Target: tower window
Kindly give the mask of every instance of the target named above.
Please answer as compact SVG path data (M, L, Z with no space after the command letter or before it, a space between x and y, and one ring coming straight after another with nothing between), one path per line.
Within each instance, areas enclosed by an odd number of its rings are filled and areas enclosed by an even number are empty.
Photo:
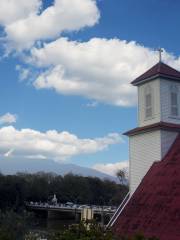
M177 116L179 115L178 110L178 91L176 87L174 86L172 87L171 88L171 115L173 116Z
M152 105L152 90L150 86L148 86L150 85L146 86L145 91L145 116L146 120L147 118L151 118L153 114Z

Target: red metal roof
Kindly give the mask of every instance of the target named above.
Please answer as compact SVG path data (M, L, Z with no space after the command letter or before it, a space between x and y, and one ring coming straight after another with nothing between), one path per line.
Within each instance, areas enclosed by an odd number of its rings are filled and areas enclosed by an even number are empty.
M143 74L137 78L133 81L132 82L133 85L137 85L142 83L143 82L154 79L154 78L161 77L180 81L180 72L165 64L161 62L159 62Z
M138 127L133 129L129 131L124 133L124 135L130 136L138 134L144 132L152 131L153 130L157 130L162 129L160 130L176 131L176 132L179 131L180 133L180 124L176 124L164 122L161 121L161 122L156 123L149 125L141 127Z
M150 237L155 236L162 240L180 240L180 134L178 136L167 155L166 155L162 161L154 163L131 198L119 217L118 218L113 227L113 230L119 235L126 235L130 236L136 233L144 233L146 237Z

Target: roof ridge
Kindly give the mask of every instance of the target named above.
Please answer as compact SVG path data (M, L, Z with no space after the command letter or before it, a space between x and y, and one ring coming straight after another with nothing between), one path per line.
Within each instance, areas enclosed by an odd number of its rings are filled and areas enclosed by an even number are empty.
M161 67L161 63L162 64L164 63L160 62L159 61L157 71L160 72Z
M176 80L180 80L180 72L172 67L168 65L163 62L158 62L158 63L154 65L149 69L141 75L138 77L133 81L131 83L136 86L137 85L142 82L143 82L154 79L154 78L159 76L164 77L168 77L170 79Z

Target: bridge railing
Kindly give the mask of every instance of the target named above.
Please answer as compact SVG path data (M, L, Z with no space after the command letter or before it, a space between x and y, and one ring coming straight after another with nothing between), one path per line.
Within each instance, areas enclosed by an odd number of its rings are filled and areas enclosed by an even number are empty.
M25 205L29 208L33 208L33 209L37 208L46 209L73 209L80 209L78 210L85 208L90 208L94 210L95 211L99 211L110 212L114 213L115 212L117 208L114 206L106 206L86 205L75 204L71 205L63 204L61 203L57 204L53 204L37 202L26 202Z

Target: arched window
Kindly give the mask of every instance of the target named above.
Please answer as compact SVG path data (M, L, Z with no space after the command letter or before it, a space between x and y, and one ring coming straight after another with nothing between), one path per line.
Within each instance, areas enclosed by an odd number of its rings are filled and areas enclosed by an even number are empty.
M152 100L152 89L148 84L145 88L145 119L151 118L153 115Z
M177 116L179 115L178 102L178 89L175 85L171 86L170 97L171 106L170 104L171 110L171 115L173 116Z

